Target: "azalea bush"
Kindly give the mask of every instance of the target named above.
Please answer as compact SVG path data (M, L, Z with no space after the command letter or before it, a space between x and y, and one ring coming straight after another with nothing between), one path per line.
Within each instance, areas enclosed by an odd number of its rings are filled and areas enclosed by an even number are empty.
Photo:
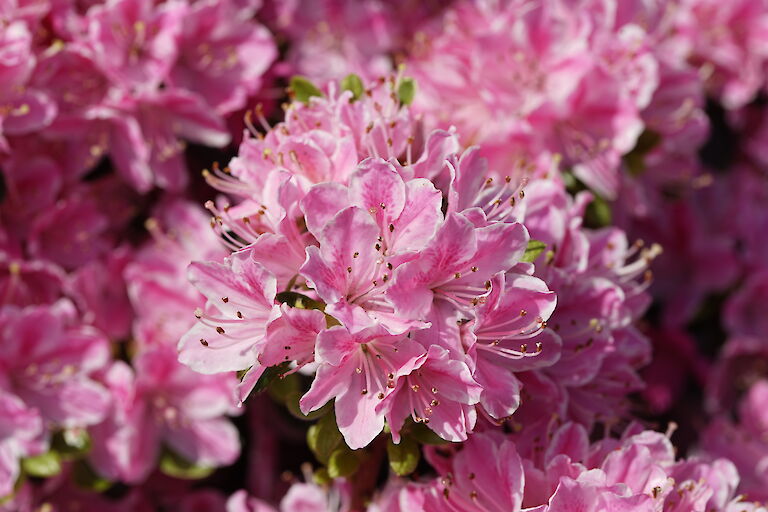
M768 510L768 160L768 3L764 0L458 0L439 2L364 0L9 0L0 11L0 511L353 512L521 511L756 512Z

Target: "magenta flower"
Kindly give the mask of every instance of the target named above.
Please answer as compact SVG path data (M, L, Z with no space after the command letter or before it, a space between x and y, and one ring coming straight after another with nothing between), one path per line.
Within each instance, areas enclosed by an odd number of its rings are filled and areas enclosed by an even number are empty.
M199 96L181 89L165 89L154 92L145 92L135 95L124 93L98 112L98 117L108 122L105 129L110 135L110 154L118 171L122 173L125 179L140 192L146 192L154 185L173 191L182 191L189 180L183 158L186 140L214 147L222 147L230 141L230 136L225 127L222 119L210 111Z
M237 430L223 415L236 412L232 393L237 382L234 374L202 376L179 364L172 346L159 346L140 353L134 362L135 371L121 362L116 362L103 373L102 379L115 398L110 416L103 422L89 429L94 443L89 459L99 473L110 479L133 483L142 482L156 465L162 442L183 458L198 465L209 467L231 464L237 457L241 448Z
M419 344L403 335L390 335L380 327L371 327L352 333L342 326L336 326L320 333L317 340L315 359L319 364L315 378L310 389L300 400L301 410L306 414L321 407L334 397L337 423L348 446L353 449L364 447L383 430L386 410L378 405L392 393L398 383L398 379L414 370L425 351Z
M0 497L5 497L12 493L14 486L19 475L19 467L18 460L22 457L40 454L44 447L42 440L43 428L43 422L38 411L28 407L20 398L6 391L0 385Z

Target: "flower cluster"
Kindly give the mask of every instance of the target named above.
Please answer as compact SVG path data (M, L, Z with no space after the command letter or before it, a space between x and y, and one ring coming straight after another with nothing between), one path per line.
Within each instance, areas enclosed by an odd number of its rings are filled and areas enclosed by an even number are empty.
M214 147L224 146L231 140L223 116L244 107L248 96L259 90L262 76L276 56L276 48L270 32L253 20L256 7L231 1L186 2L180 1L117 0L105 2L37 2L27 7L11 2L2 14L2 75L0 79L0 150L8 154L12 168L22 166L30 153L41 162L36 166L46 168L48 179L71 184L92 170L106 154L124 179L142 193L156 186L176 191L182 190L188 181L183 151L187 141ZM25 181L22 169L14 173L15 180Z
M276 512L518 511L523 512L766 512L768 448L768 244L764 235L768 226L768 0L452 0L448 1L382 0L10 0L0 5L0 344L0 512Z

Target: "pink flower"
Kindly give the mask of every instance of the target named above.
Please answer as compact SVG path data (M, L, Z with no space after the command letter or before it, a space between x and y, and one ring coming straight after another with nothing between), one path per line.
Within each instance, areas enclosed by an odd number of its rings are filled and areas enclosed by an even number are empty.
M442 438L454 442L465 441L469 432L474 428L476 417L474 405L479 402L483 389L474 379L467 363L451 358L448 350L433 344L426 354L419 359L411 373L403 377L396 389L379 404L379 409L388 411L386 415L387 422L392 430L393 441L397 443L401 440L399 432L407 418L411 417L417 423L423 423Z
M229 142L230 137L221 118L210 111L199 96L181 89L165 89L159 91L130 95L125 93L113 100L98 112L98 117L108 122L106 131L110 132L110 155L120 173L140 192L146 192L154 185L173 191L182 191L188 181L187 171L183 159L185 140L220 148Z
M6 253L0 250L0 295L3 304L13 304L21 307L38 304L50 304L54 302L60 297L65 277L64 272L57 266L48 262L40 260L23 261L12 257Z
M196 371L209 374L247 369L257 364L257 357L263 347L269 323L280 316L280 307L274 302L276 291L276 279L264 267L255 261L250 251L244 250L229 256L224 263L191 263L189 271L190 280L207 299L206 306L195 313L199 320L179 341L179 360ZM252 386L257 381L246 379Z
M112 80L124 87L150 89L160 84L165 78L177 56L177 49L183 18L188 7L182 2L172 1L156 5L146 0L113 0L105 4L94 6L88 13L88 37L98 63Z
M316 349L316 360L319 364L315 378L310 389L300 400L301 411L306 414L321 407L334 397L337 423L348 446L353 449L364 447L383 430L386 409L378 406L395 388L400 377L408 374L418 366L420 357L425 352L421 345L403 335L390 335L380 327L372 327L353 333L338 325L318 334Z
M462 325L462 340L474 361L474 378L483 388L480 402L485 410L494 418L501 419L512 415L520 404L520 390L522 386L515 373L554 365L560 357L561 342L558 336L544 327L555 307L556 299L554 293L548 290L543 282L533 276L510 274L505 276L500 273L493 278L491 290L482 305L475 310L476 318Z
M69 271L104 255L112 246L108 231L110 219L100 211L99 204L83 188L56 203L52 208L43 211L35 220L30 228L28 246L30 253L36 257L51 260Z
M38 411L29 407L19 398L0 387L0 497L5 497L12 493L14 486L19 475L19 467L18 460L23 457L39 454L44 447L41 439L43 432L43 421Z
M89 459L99 473L110 479L133 483L142 482L154 467L159 456L161 443L166 443L169 448L189 462L208 467L231 464L237 457L241 448L237 430L223 415L235 412L233 392L236 382L234 374L203 376L193 372L178 363L173 347L159 346L142 351L134 361L135 371L121 362L116 362L103 374L102 379L115 397L111 414L104 422L91 428L93 448Z
M186 282L187 268L193 260L219 259L227 254L209 225L208 218L200 207L179 199L168 199L155 207L154 216L145 223L152 237L149 243L139 250L130 263L125 267L124 276L132 306L136 313L136 320L133 327L136 340L142 344L177 344L179 338L196 323L190 312L205 304L205 297L190 284Z
M76 313L72 304L63 299L50 306L30 306L23 309L13 306L4 306L0 312L0 338L5 348L0 356L0 384L22 399L28 407L36 408L45 420L64 427L89 425L101 421L108 409L109 395L103 387L92 380L91 375L105 365L109 357L108 346L102 335L92 328L75 325Z
M412 318L426 319L433 307L433 302L443 300L460 309L477 304L481 296L485 295L490 287L490 280L496 273L509 270L521 259L529 238L526 229L520 224L497 223L477 228L463 214L449 214L444 223L417 258L402 265L394 276L387 294L394 306L396 314Z
M122 247L109 254L102 260L96 260L82 266L69 276L68 288L70 295L83 312L83 321L99 329L112 340L118 340L127 339L130 334L134 313L126 289L126 283L123 278L123 272L126 266L131 262L133 255L126 247Z
M243 107L248 95L258 90L261 83L261 77L275 58L277 52L272 36L265 28L249 19L250 11L238 12L234 2L209 0L192 4L184 17L179 45L179 58L170 72L170 82L172 86L186 89L202 96L209 105L222 115Z
M764 3L759 0L740 0L724 4L711 0L687 0L679 7L674 23L675 32L687 43L688 59L707 73L707 87L720 97L726 108L737 108L749 102L764 84L764 71L768 55L764 49L768 19Z
M329 184L314 186L302 203L308 228L319 241L319 248L311 246L307 248L307 259L300 272L328 305L326 311L354 331L380 321L392 334L404 333L413 324L412 315L398 315L386 299L387 285L403 261L413 259L435 232L442 218L440 210L440 194L428 180L416 179L405 183L392 165L381 161L365 160L351 178L349 188Z

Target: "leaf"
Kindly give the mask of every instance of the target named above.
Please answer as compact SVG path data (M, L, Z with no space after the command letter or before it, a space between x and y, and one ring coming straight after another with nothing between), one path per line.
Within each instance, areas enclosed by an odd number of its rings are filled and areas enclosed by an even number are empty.
M443 445L451 442L443 439L422 423L417 423L419 424L412 423L409 429L410 436L421 444L434 445Z
M276 300L281 303L285 303L291 307L294 307L300 309L317 309L323 311L326 305L322 301L317 301L297 292L287 291L276 294Z
M259 393L267 389L267 388L274 380L279 378L289 370L290 362L287 362L274 366L267 367L257 381L251 393Z
M328 463L328 475L332 478L348 477L354 474L360 466L360 460L355 452L354 452L345 445L342 447L337 449L331 453Z
M542 242L537 240L531 239L528 243L523 256L521 259L522 262L531 262L535 261L538 256L546 249L546 244Z
M294 95L295 99L303 103L308 104L311 97L315 96L322 97L323 93L307 78L303 76L297 75L290 78L289 89Z
M284 402L290 414L296 418L305 421L313 421L318 419L330 412L333 406L332 402L329 402L322 407L305 415L301 410L299 405L299 401L303 393L297 390L290 393L286 396Z
M612 213L610 205L607 201L597 196L590 202L586 209L584 217L584 225L589 228L596 229L603 227L608 226L612 223Z
M337 427L336 422L335 414L331 413L325 415L315 424L309 427L307 434L307 442L309 447L312 451L319 462L327 464L332 454L339 446L343 444L343 438Z
M394 444L392 440L388 440L387 449L389 464L393 471L399 476L405 476L411 474L416 468L420 459L421 455L419 446L417 442L411 438L403 438L399 444Z
M353 95L353 101L358 99L365 93L365 88L362 79L358 75L354 74L349 74L340 81L341 89L351 91Z
M188 461L171 451L166 449L161 456L159 468L166 475L182 479L194 480L204 478L212 474L215 468L200 466Z
M48 478L57 475L61 472L61 465L58 453L51 451L37 456L26 458L22 460L22 467L25 473L33 477Z
M327 468L323 467L317 469L313 474L313 478L314 482L318 485L326 485L331 483L332 479L329 474Z
M416 83L414 79L406 77L402 79L398 85L397 92L398 98L402 104L409 105L413 102L416 94Z
M292 399L296 393L300 393L301 389L300 379L298 375L294 373L283 377L274 379L268 387L267 391L272 399L278 402L285 402L290 398Z
M80 460L74 464L72 473L73 481L80 487L95 492L104 492L112 486L112 482L98 475L88 463L83 460Z

